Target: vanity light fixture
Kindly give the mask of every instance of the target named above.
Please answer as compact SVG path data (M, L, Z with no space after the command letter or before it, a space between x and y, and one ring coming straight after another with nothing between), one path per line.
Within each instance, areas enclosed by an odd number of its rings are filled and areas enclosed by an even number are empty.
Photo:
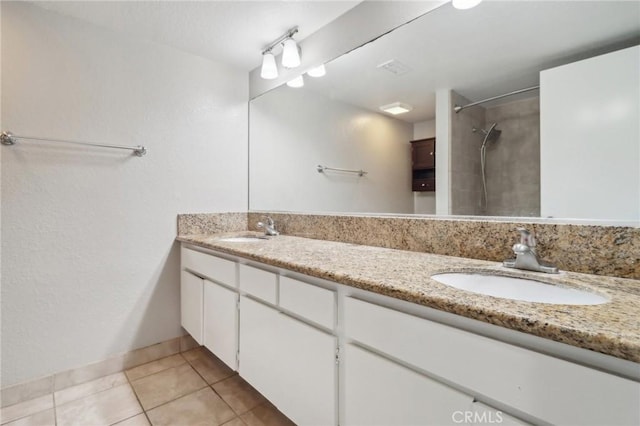
M326 75L326 70L324 64L323 64L319 66L311 69L307 71L307 75L311 76L312 77L321 77L325 75Z
M390 104L379 107L379 109L392 115L396 115L408 112L414 108L412 106L404 103L399 102L395 102Z
M298 67L301 63L300 56L300 49L293 37L298 31L298 27L297 26L290 29L281 36L264 48L262 52L263 58L261 73L261 77L265 79L274 79L278 77L278 71L273 50L277 45L282 44L283 49L282 56L282 66L285 68L290 69Z
M472 8L478 5L483 0L452 0L452 4L454 8L463 10Z
M273 79L277 78L278 74L277 66L275 61L275 57L271 51L263 52L263 60L261 70L261 74L260 74L263 79Z
M287 82L286 85L293 88L299 88L304 86L304 80L302 75L300 75Z

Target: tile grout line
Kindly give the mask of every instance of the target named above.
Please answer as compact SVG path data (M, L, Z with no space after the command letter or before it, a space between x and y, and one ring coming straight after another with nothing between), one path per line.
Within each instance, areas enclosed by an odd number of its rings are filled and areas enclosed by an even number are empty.
M54 388L52 393L53 405L54 423L55 426L57 426L58 422L57 415L57 406L55 394L55 381L54 383Z
M233 408L225 399L225 398L216 391L213 386L226 380L230 379L236 375L240 377L238 371L233 371L233 374L229 376L212 383L208 383L204 376L195 368L189 360L185 358L186 361L191 367L203 380L212 391L227 405L240 421L242 421L239 414ZM245 414L252 410L252 409L247 411L241 414ZM262 405L261 403L257 405Z
M152 424L143 405L142 404L131 382L131 381L126 373L126 369L121 372L124 374L128 384L130 387L134 395L142 410L142 412L150 425L153 425ZM133 417L137 416L138 414L135 415L135 416L131 416ZM127 419L122 419L125 420Z

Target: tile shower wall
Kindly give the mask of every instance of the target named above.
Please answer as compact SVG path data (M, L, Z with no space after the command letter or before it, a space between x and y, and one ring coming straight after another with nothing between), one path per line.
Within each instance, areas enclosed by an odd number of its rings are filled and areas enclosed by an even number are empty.
M451 214L458 215L478 215L483 214L481 206L481 194L482 190L480 160L480 149L483 137L480 133L471 132L473 128L485 128L485 109L479 106L464 109L459 113L451 112L450 151L450 198ZM453 105L464 105L472 102L452 90L451 95Z
M488 200L486 214L490 216L517 216L535 217L540 216L540 119L539 96L485 109L485 128L489 128L492 123L498 123L496 128L502 131L498 140L487 145L486 162L486 171Z
M540 122L539 97L534 97L487 108L480 106L467 108L459 113L451 112L451 214L460 215L513 216L522 217L536 217L540 215ZM497 123L497 128L502 131L498 141L488 142L486 155L487 203L485 208L482 198L482 180L480 150L484 136L481 132L473 132L473 128L480 129L489 129L493 123ZM470 101L452 90L452 104L463 105Z

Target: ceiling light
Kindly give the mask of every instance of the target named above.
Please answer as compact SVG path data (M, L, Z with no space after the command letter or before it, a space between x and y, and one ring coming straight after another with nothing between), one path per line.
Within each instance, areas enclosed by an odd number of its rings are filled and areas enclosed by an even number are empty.
M294 88L299 88L304 86L304 80L302 75L299 76L287 82L287 86Z
M482 0L452 0L452 4L454 8L459 9L469 9L474 7L478 5Z
M312 77L321 77L325 75L326 75L326 70L324 64L319 66L311 69L307 71L307 74Z
M274 79L278 77L278 72L277 67L273 53L270 51L263 53L263 59L261 71L261 77L264 79Z
M378 107L383 111L393 115L396 115L408 112L412 110L414 108L410 105L399 102L394 102L394 103Z
M298 67L301 63L300 59L300 55L297 44L294 39L289 37L283 41L282 65L286 68L292 69Z
M265 79L273 79L278 77L277 68L274 55L272 51L275 47L281 44L283 49L282 56L282 66L289 69L298 67L301 63L300 56L300 49L293 37L298 31L298 27L297 26L290 29L280 37L264 48L262 52L263 56L263 62L261 72L261 77Z

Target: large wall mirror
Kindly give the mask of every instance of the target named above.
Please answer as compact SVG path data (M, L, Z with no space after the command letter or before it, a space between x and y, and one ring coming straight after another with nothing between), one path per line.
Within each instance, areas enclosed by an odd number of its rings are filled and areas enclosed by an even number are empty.
M470 10L456 10L448 3L326 64L326 75L314 78L304 74L304 87L295 88L283 85L250 101L250 172L249 204L250 210L352 213L428 214L568 218L637 224L640 219L640 129L638 103L640 84L640 3L627 1L487 1ZM412 165L412 141L435 138L434 167L417 170ZM410 111L396 115L382 111L380 107L395 103L408 104ZM465 105L495 97L500 98L456 111L455 105ZM416 182L434 183L434 190L422 191ZM502 95L537 86L541 88L507 96Z

